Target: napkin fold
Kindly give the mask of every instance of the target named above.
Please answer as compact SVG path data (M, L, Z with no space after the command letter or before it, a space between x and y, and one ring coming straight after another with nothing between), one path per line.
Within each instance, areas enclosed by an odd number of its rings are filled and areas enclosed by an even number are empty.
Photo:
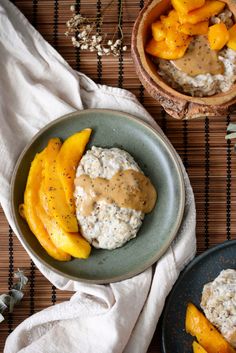
M71 290L76 292L69 301L48 308L28 318L15 329L6 342L4 353L94 353L144 353L148 348L167 296L182 269L194 256L196 249L195 226L196 222L194 197L190 183L181 161L180 161L184 177L186 192L186 200L184 217L177 236L161 259L151 268L136 276L127 280L107 285L92 285L66 279L41 264L28 252L35 264L48 280L61 290ZM0 55L1 59L0 72L0 151L1 160L0 167L0 201L7 218L16 235L18 236L12 217L10 206L10 182L15 163L21 151L39 129L58 117L71 112L88 108L107 108L127 112L147 122L162 134L160 128L133 95L128 91L96 84L86 76L73 70L56 51L52 48L30 24L14 5L7 0L1 0L0 9Z

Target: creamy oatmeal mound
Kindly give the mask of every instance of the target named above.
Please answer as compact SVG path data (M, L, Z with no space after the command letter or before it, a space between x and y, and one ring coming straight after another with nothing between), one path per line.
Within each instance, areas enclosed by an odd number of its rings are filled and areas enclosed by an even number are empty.
M107 203L102 200L97 201L91 211L88 215L84 215L79 206L87 196L84 188L75 184L75 194L77 216L82 234L95 248L114 249L121 246L129 240L135 237L142 223L144 216L144 212L129 208L121 207L114 203ZM87 151L85 155L83 156L77 169L76 177L86 176L89 180L99 178L111 179L117 173L132 170L143 174L139 167L130 154L123 150L116 148L106 149L93 146L91 150Z
M210 96L222 92L227 92L232 86L236 79L236 52L233 50L228 48L220 51L219 54L219 61L221 61L224 67L224 73L215 75L208 73L204 74L200 74L193 77L175 67L170 61L159 59L159 67L158 72L165 82L178 91L186 93L192 96L202 97L206 96ZM190 45L190 51L191 49L191 43Z
M215 278L213 282L208 283L204 286L202 294L201 306L206 316L211 323L217 327L228 342L234 347L236 347L236 271L232 269L222 270L218 277Z

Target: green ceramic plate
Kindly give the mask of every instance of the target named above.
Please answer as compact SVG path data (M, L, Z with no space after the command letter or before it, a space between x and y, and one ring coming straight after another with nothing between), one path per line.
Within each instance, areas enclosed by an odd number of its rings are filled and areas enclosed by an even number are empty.
M163 137L146 124L128 114L107 110L84 110L67 115L54 121L42 129L25 148L18 161L12 178L12 209L15 223L23 244L40 262L59 274L74 280L80 280L95 283L105 283L117 281L136 275L152 265L166 250L175 236L181 223L184 209L185 193L182 173L177 159L173 149ZM153 211L145 217L143 224L136 238L130 241L120 248L112 251L93 249L89 258L85 260L74 259L69 262L60 262L50 257L40 245L18 212L18 205L23 202L23 196L30 164L36 153L44 148L51 137L59 137L64 140L72 134L87 127L93 128L93 133L88 148L94 145L107 148L118 147L127 151L133 156L144 172L151 180L158 191L158 201Z

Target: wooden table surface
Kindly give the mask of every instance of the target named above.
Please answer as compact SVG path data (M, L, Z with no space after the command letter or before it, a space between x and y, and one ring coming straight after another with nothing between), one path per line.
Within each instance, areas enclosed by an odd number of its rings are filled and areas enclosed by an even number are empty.
M151 98L140 83L136 75L130 53L130 42L132 27L136 17L144 4L144 0L115 0L104 17L104 31L111 34L117 26L118 16L121 9L121 22L128 51L118 57L107 57L99 58L95 53L81 52L72 47L70 40L64 34L66 28L65 23L71 16L70 5L74 2L69 0L14 0L15 4L50 44L54 46L69 64L74 68L86 74L96 82L127 89L133 92L162 128L182 158L189 175L194 190L197 210L197 244L199 253L225 240L235 239L236 223L236 157L232 149L232 145L224 139L228 123L236 120L235 113L230 116L211 118L203 118L192 121L177 121L167 116L157 101ZM13 273L19 268L24 270L29 279L24 298L21 304L15 308L14 313L7 316L5 322L0 324L0 353L3 349L5 340L8 334L21 322L30 315L51 305L70 299L71 293L57 290L41 275L24 250L10 228L1 210L0 215L0 247L1 251L0 264L0 293L6 292L11 288L13 281ZM108 0L77 0L76 5L81 14L96 17L109 2ZM159 329L158 326L148 351L150 353L160 353L160 344Z

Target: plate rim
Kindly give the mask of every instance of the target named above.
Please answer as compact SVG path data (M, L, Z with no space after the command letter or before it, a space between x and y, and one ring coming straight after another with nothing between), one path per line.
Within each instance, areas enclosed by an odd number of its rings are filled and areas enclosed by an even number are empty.
M165 344L164 338L165 332L164 324L167 320L168 308L169 310L170 303L174 295L175 290L179 283L184 277L188 271L192 269L197 263L201 262L204 258L209 256L211 254L225 248L229 247L233 245L236 245L236 239L232 239L230 240L226 240L223 242L215 245L209 249L205 250L204 252L193 258L190 262L181 272L174 285L169 294L164 307L162 315L161 326L161 352L164 353L168 353L166 349Z
M185 208L185 188L183 172L181 166L177 153L165 135L153 128L150 124L135 116L125 112L109 109L89 109L77 110L59 117L48 123L35 134L26 145L18 157L17 161L14 168L10 184L10 205L13 218L14 224L19 235L20 240L24 248L41 264L55 273L70 280L79 281L92 284L103 284L116 282L130 278L141 273L151 266L163 256L176 236L182 222ZM113 114L117 116L121 116L137 124L142 126L158 137L161 143L165 145L174 164L179 178L180 194L179 210L175 224L172 230L171 235L166 243L158 253L158 256L153 256L141 266L137 269L121 275L103 279L94 279L82 278L67 274L55 268L40 257L28 243L22 233L18 224L14 204L14 189L15 179L21 162L29 148L44 132L54 125L71 117L83 115L85 113L94 113Z

